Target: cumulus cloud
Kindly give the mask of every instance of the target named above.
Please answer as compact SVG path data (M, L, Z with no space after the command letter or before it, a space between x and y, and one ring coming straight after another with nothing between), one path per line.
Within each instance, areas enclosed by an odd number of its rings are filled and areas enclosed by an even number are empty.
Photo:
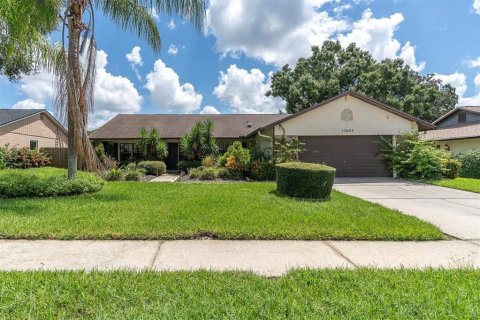
M141 107L142 98L130 80L121 76L114 76L105 69L108 63L107 54L100 49L97 54L95 93L95 100L94 113L90 115L89 128L95 128L104 123L114 116L119 113L132 113L139 112ZM42 72L38 74L24 77L21 81L20 88L27 98L16 103L12 108L44 108L51 105L54 92L53 79L53 74Z
M235 65L231 65L226 72L220 72L219 84L214 89L213 94L222 101L228 103L232 112L239 113L278 113L279 110L285 110L285 103L282 99L274 97L268 97L264 94L269 90L271 81L271 74L266 77L261 70L257 69L246 70L239 68Z
M206 32L216 37L216 49L225 54L238 55L242 53L250 57L262 60L267 63L280 66L286 63L294 64L299 57L310 55L310 49L312 45L321 45L324 41L340 31L346 30L348 26L347 21L330 17L328 13L318 9L329 0L308 0L288 1L266 0L259 1L243 0L229 1L211 0L207 12Z
M95 88L95 109L90 121L90 127L96 127L103 124L114 116L120 113L124 113L129 114L139 112L141 108L142 98L131 81L127 77L115 76L108 72L106 68L108 61L108 56L103 50L97 51L97 70Z
M217 50L223 54L238 57L242 54L261 60L268 64L280 66L286 63L295 64L298 58L309 56L311 46L316 45L320 46L327 39L339 39L344 46L354 42L361 48L370 52L377 60L400 57L416 71L424 70L425 62L416 62L415 53L415 46L408 42L402 43L395 38L395 33L404 18L400 12L384 18L374 18L371 9L365 10L360 20L352 22L340 14L345 10L348 10L362 1L354 1L350 3L343 3L335 1L332 11L335 16L331 17L326 10L322 10L322 5L335 0L307 0L289 1L267 0L260 1L242 0L231 1L211 0L207 12L206 34L215 36Z
M443 82L452 86L456 88L456 93L458 94L459 98L463 97L467 89L466 77L465 74L459 72L455 72L455 73L447 75L438 74L434 76Z
M208 105L204 107L203 107L201 111L198 113L203 114L219 114L221 113L218 109L213 106Z
M459 97L458 106L476 106L480 105L480 74L477 74L474 80L474 85L476 90L476 94L469 97L464 97L468 87L467 80L465 74L458 72L448 75L436 75L435 77L443 81L444 82L449 84L456 88L456 91Z
M143 65L143 61L141 55L141 48L138 46L132 47L132 51L125 56L127 60L130 64L138 79L141 80L141 76L138 70L138 67Z
M467 67L473 68L480 67L480 57L477 57L479 58L468 60L467 59L466 64L469 66Z
M170 55L175 55L177 54L179 50L177 46L173 44L170 44L167 52L169 56Z
M353 23L352 30L346 35L340 34L338 38L342 45L346 46L351 43L355 43L361 48L370 52L375 59L380 60L387 58L394 58L399 57L404 59L406 64L410 65L414 70L419 71L423 70L425 66L424 62L417 64L415 57L415 49L410 42L406 42L403 46L394 36L397 29L404 19L402 13L397 13L385 18L374 18L371 10L369 9L364 11L361 19Z
M172 113L172 112L181 113L193 113L199 111L203 96L200 94L196 93L193 85L189 83L180 84L180 79L176 72L172 69L166 66L164 62L159 58L154 65L154 69L146 77L147 82L145 88L149 90L152 103L163 112Z
M45 109L46 107L44 103L39 103L29 98L18 102L11 107L13 109Z
M171 19L167 26L169 30L174 30L176 28L176 24L173 19Z
M478 14L480 15L480 0L474 0L473 5L474 11Z

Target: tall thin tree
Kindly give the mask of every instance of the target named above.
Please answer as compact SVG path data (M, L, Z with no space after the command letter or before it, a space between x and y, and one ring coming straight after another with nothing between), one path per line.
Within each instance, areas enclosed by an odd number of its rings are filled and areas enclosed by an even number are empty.
M203 23L205 12L205 4L203 0L65 0L59 14L62 24L62 46L56 50L56 56L53 63L56 80L56 89L54 102L55 108L62 119L68 122L68 174L69 178L75 178L78 164L87 171L99 171L102 167L92 147L87 134L88 118L94 107L94 90L96 54L95 27L95 13L102 13L112 19L122 30L132 32L147 41L155 52L159 51L161 44L160 34L152 14L152 10L170 15L177 15L191 22L200 30Z

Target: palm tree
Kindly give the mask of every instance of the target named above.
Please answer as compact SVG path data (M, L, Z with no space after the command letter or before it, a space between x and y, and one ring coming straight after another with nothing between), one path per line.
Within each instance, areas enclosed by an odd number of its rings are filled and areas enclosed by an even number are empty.
M54 102L55 108L62 119L68 123L68 178L75 178L77 169L77 158L83 170L94 171L100 171L102 166L95 153L87 135L88 116L92 112L94 105L94 89L96 54L95 27L95 13L100 12L109 17L123 30L133 32L138 36L146 40L155 52L159 52L161 40L159 31L151 14L151 9L168 14L175 14L187 19L200 29L203 23L205 12L205 4L203 0L63 0L59 15L62 25L62 41L61 46L55 48L55 58L50 59L48 64L53 66L56 79L56 90ZM46 0L36 0L41 3Z

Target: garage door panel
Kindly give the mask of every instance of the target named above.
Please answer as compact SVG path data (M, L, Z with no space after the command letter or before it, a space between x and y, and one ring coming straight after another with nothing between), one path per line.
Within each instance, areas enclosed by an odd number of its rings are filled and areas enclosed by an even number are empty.
M337 169L337 176L342 177L391 176L391 173L383 160L383 156L379 153L379 136L313 136L309 137L299 137L305 144L305 150L300 156L301 161L327 164ZM390 139L392 137L384 137Z

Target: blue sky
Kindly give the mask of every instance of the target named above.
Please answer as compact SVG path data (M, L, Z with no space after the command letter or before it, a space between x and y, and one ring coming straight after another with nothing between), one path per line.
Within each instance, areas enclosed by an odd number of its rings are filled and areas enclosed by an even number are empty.
M376 59L400 57L423 74L436 73L439 78L455 86L460 97L460 105L480 105L480 0L245 0L211 0L208 4L207 19L204 30L197 30L177 17L158 16L156 20L162 36L162 48L160 54L153 54L147 43L133 35L122 31L100 13L96 15L96 35L99 52L97 76L95 113L91 119L91 127L97 127L118 113L271 113L284 108L283 100L263 96L269 85L269 75L286 63L294 64L299 57L308 55L310 45L320 45L326 39L339 39L343 45L353 42L371 53ZM51 109L53 90L51 75L42 72L36 75L25 77L16 84L0 77L0 106L19 108L45 107Z

